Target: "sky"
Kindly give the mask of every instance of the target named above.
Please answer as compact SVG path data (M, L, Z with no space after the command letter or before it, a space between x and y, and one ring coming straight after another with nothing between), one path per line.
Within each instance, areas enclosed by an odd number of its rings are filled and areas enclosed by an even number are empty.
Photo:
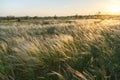
M0 16L11 16L9 15L18 16L55 16L53 15L62 16L66 16L78 14L79 15L84 15L95 14L100 11L101 13L106 14L110 12L110 9L111 5L115 4L120 5L120 0L0 0Z

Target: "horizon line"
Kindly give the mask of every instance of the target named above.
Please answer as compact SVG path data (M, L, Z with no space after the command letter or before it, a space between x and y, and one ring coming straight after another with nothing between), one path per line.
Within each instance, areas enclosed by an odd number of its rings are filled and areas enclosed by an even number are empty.
M36 15L32 16L33 15L22 15L20 16L12 15L0 16L1 17L54 17L55 16L60 17L64 17L77 16L88 16L101 15L101 16L104 15L116 16L120 16L120 14L80 14L68 15L55 15L57 14L53 15L43 16Z

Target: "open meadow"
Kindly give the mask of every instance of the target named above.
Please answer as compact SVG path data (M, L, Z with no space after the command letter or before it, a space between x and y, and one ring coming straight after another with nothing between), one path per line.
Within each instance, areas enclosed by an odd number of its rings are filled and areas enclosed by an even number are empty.
M30 20L24 21L20 20L16 21L0 21L0 80L120 80L120 20L110 19L64 19L66 20L58 19L42 19L40 20Z

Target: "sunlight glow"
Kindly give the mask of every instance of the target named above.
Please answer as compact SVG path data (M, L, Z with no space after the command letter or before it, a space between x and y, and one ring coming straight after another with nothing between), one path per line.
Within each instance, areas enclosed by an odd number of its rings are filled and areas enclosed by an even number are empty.
M110 12L112 13L110 14L120 14L120 6L118 5L112 5L111 8Z

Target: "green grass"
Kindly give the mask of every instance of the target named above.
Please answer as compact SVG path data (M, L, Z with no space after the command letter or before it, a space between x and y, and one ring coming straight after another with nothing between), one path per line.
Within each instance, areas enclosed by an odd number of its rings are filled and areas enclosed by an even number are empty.
M1 22L0 25L0 80L119 80L120 78L120 25L120 21L118 20L108 20L88 19L82 20L55 20L37 21L15 22Z

